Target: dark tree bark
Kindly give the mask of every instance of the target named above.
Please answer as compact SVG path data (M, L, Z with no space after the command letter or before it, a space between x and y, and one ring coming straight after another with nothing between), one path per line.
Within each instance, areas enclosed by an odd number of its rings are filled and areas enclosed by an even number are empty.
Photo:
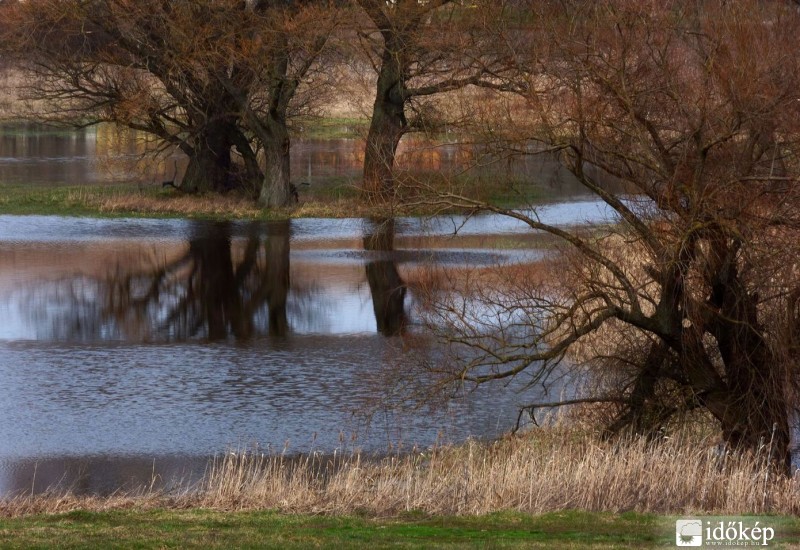
M365 267L368 283L371 291L373 306L378 332L385 336L397 336L404 332L407 322L405 307L406 286L399 273L395 261L387 256L393 252L394 228L394 219L372 219L370 228L364 235L363 242L365 251L379 252L382 257L368 262Z
M733 267L733 272L722 285L722 303L714 332L725 368L730 401L726 416L721 418L723 438L735 448L757 449L761 445L772 445L771 453L783 460L784 471L789 472L791 467L789 414L790 410L786 400L784 382L787 378L781 372L781 360L773 354L765 338L757 312L757 298L752 295L741 282Z
M264 277L264 293L268 304L269 332L271 336L283 337L288 333L289 327L287 313L287 300L290 287L290 220L285 220L269 224L268 233L264 247L267 262Z
M225 125L211 125L199 135L193 145L188 148L190 152L188 166L179 186L181 190L188 192L222 192L230 190L238 185L232 174L231 148L233 144L229 138L229 132Z
M389 3L382 0L357 0L376 30L370 40L373 50L369 53L373 58L378 75L372 115L366 143L362 188L365 201L382 203L395 195L394 166L397 149L402 136L413 128L420 129L420 123L407 120L406 110L412 100L483 83L482 76L491 68L499 72L495 62L482 59L478 51L465 52L462 46L470 41L446 40L446 36L459 37L468 36L476 30L469 26L474 22L470 11L462 9L456 17L448 19L447 27L435 20L437 10L451 4L453 0L431 0L425 3L414 0L399 0ZM463 24L463 28L451 28L456 21Z
M291 204L295 200L291 189L290 168L290 139L285 119L279 115L273 115L265 125L261 137L265 162L264 178L261 184L258 199L259 204L264 207L279 207Z
M363 190L368 201L381 202L391 197L394 189L394 163L398 145L408 126L405 114L406 95L402 63L402 46L397 43L398 38L392 33L385 33L385 42L370 126L366 142L364 169Z

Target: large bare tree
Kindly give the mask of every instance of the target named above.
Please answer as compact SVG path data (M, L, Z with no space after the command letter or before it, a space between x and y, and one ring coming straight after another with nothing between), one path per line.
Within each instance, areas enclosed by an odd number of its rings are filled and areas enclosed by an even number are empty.
M289 142L287 123L301 81L306 78L331 29L326 3L255 1L175 1L145 0L137 3L124 0L35 0L16 5L6 39L31 77L26 96L37 101L39 118L81 125L111 122L146 132L189 156L189 164L180 186L185 191L223 191L239 187L253 193L266 206L281 206L292 199L288 168Z
M394 195L394 163L398 145L403 135L412 130L425 128L425 99L473 85L497 86L502 81L493 79L510 67L507 51L488 47L488 42L499 39L495 34L503 17L502 2L480 2L468 5L450 0L433 0L422 2L415 0L356 0L372 26L358 34L377 74L375 97L366 144L363 178L363 190L367 201L382 202Z
M505 294L480 284L473 297L437 296L433 323L449 341L454 361L433 367L452 380L482 383L526 375L536 382L547 380L564 357L588 362L601 383L593 392L546 405L604 401L613 413L607 430L653 433L676 415L701 408L718 421L724 440L734 448L757 450L763 446L788 471L790 461L791 419L797 403L800 273L800 64L796 54L800 17L789 4L757 2L649 2L606 0L591 3L565 0L531 3L540 25L538 49L528 60L528 78L518 83L529 108L503 123L507 148L525 150L532 144L555 153L580 182L607 205L618 221L609 229L586 232L542 223L534 211L508 210L451 195L439 197L440 203L501 213L560 239L566 255L557 277L506 283ZM626 198L608 192L604 181L622 181L632 192Z

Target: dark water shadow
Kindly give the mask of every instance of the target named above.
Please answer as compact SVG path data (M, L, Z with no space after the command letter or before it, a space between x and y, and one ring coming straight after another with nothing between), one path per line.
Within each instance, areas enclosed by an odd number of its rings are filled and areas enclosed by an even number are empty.
M390 254L381 254L377 259L366 262L365 269L372 297L372 302L376 320L378 331L385 336L396 336L403 333L407 324L407 315L405 309L405 301L407 288L398 271L396 261L392 259ZM372 252L391 253L394 249L395 223L393 219L385 219L375 218L365 222L365 233L363 239L364 250Z

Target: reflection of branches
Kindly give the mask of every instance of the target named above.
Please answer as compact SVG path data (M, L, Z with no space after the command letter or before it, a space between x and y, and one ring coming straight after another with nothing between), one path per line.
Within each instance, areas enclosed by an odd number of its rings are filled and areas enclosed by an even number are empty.
M283 336L288 330L286 307L289 285L289 221L268 225L266 237L261 224L253 223L247 229L243 246L234 246L230 221L198 226L185 253L154 268L134 270L121 265L104 280L98 281L93 300L100 301L96 308L84 310L93 315L91 326L111 326L129 338L150 338L153 332L174 339L204 337L210 340L219 340L232 336L238 340L247 340L258 332L257 320L264 307L268 312L268 331L270 335ZM82 320L73 326L86 326L87 320Z

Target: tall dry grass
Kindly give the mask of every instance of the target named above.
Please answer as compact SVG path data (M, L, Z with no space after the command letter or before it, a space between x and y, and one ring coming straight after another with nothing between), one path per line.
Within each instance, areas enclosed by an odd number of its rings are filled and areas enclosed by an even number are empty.
M98 498L63 495L19 496L0 504L0 514L9 515L64 511L77 508L100 509L136 507L198 507L222 509L272 509L287 512L389 516L409 511L451 515L481 514L502 510L515 510L533 514L568 509L670 513L764 514L800 514L800 480L777 475L766 466L767 447L755 455L720 453L708 438L682 434L652 444L640 439L611 443L571 428L549 428L487 444L472 441L461 445L372 461L358 455L332 456L310 455L300 458L231 453L216 459L200 484L168 495L147 488L135 494Z

